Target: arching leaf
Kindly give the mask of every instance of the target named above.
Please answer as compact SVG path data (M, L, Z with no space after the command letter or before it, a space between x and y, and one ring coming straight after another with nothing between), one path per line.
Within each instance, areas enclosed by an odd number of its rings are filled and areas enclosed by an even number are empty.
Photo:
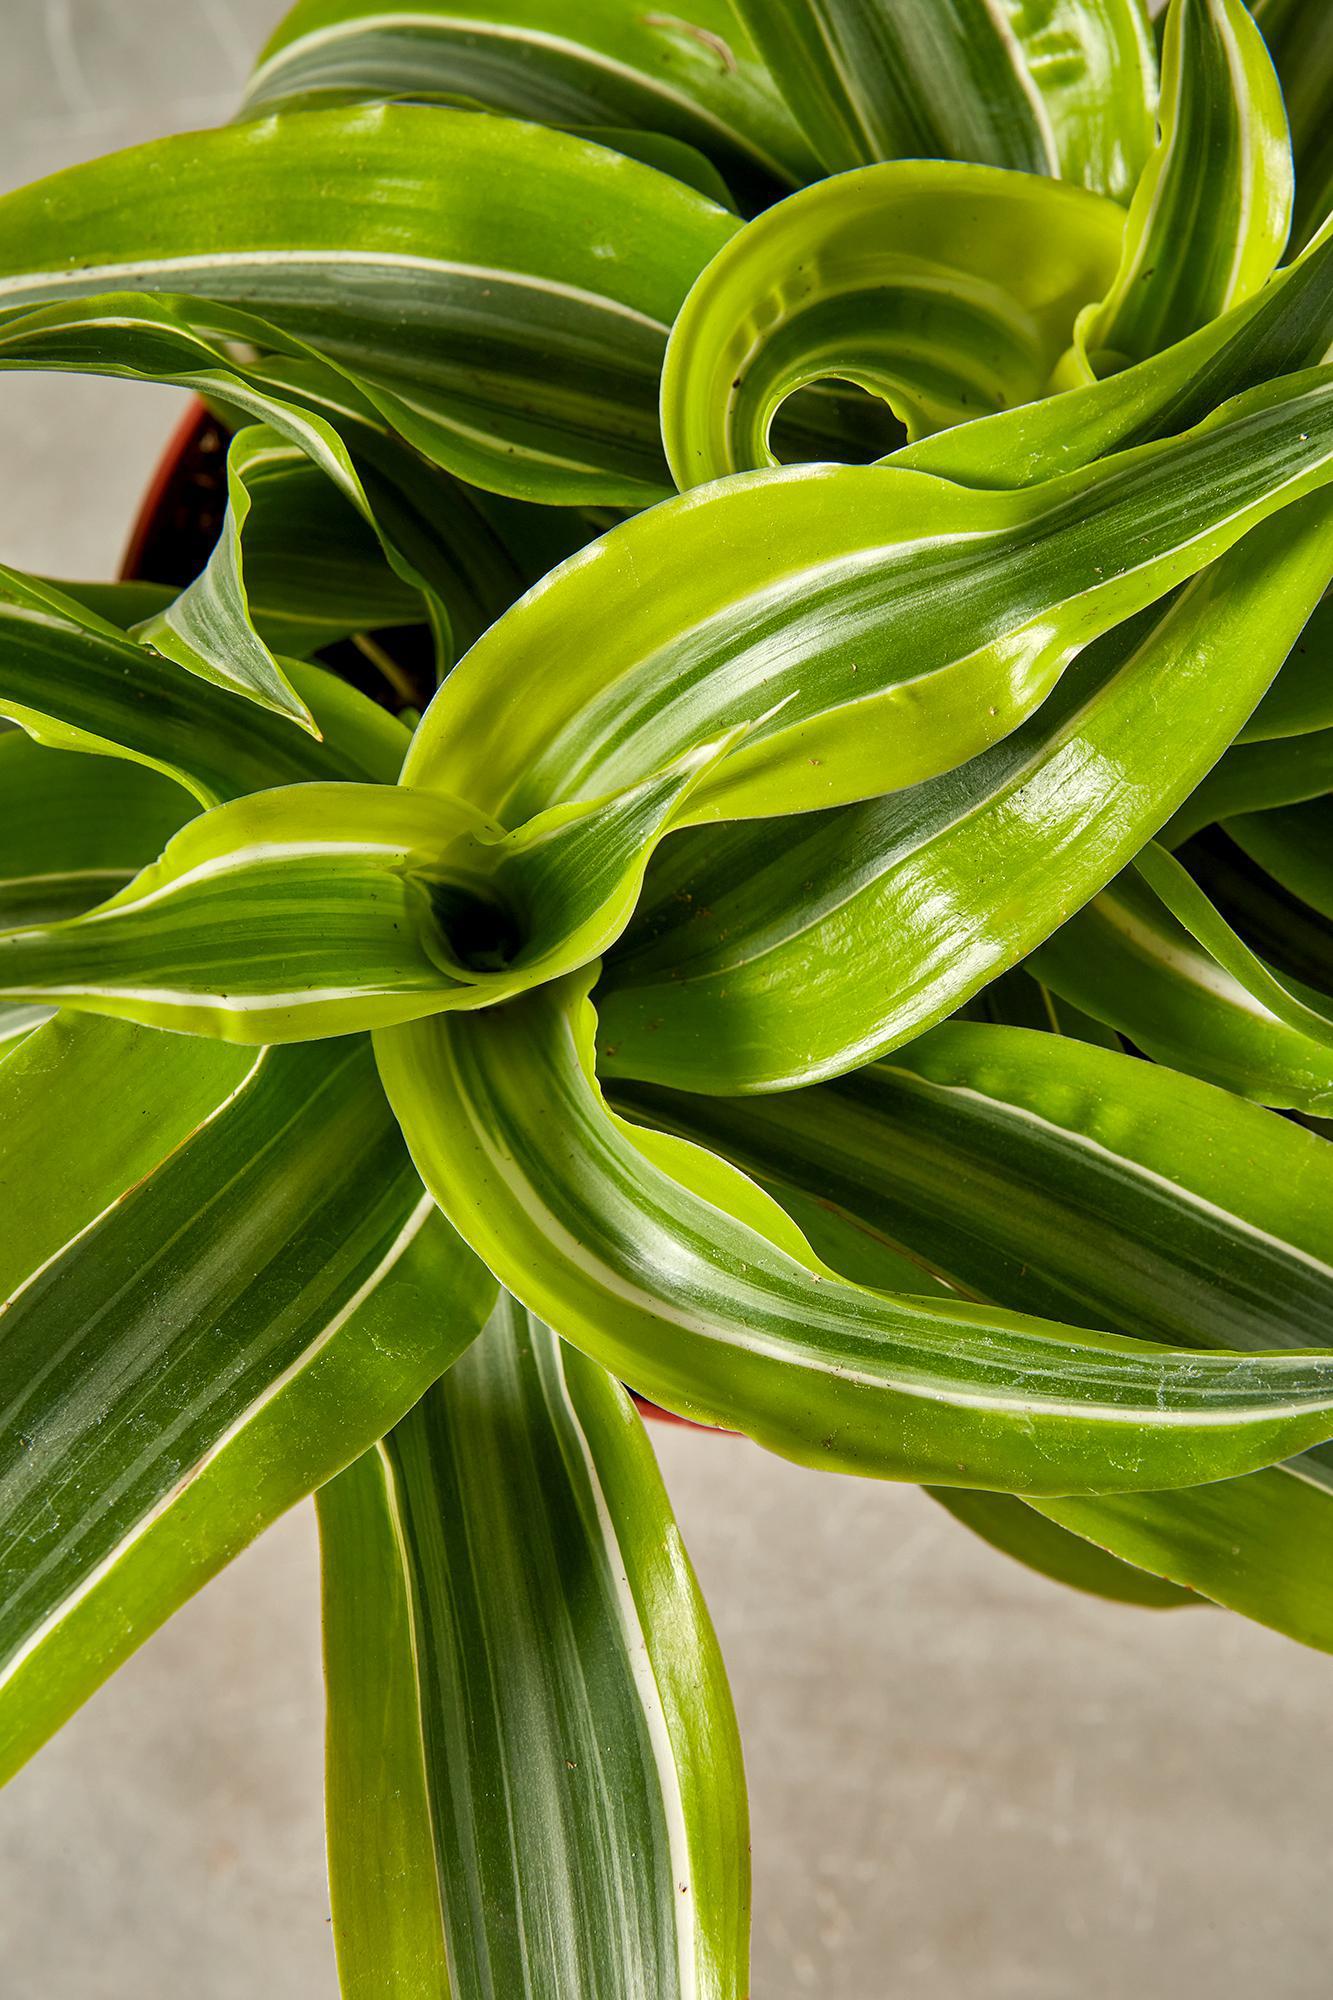
M485 1013L439 1017L377 1036L379 1068L421 1175L451 1220L507 1287L594 1359L664 1406L706 1422L740 1428L773 1450L829 1469L1038 1494L1159 1489L1251 1470L1333 1435L1333 1354L1233 1355L1186 1353L957 1301L894 1296L851 1285L820 1263L788 1217L751 1182L701 1147L634 1129L605 1105L592 1074L595 1020L581 975Z
M1305 514L1262 529L1173 600L1085 653L1028 724L962 769L885 800L828 814L688 835L664 848L632 926L609 960L600 997L602 1070L710 1092L785 1088L850 1068L930 1027L1052 934L1141 848L1219 754L1289 649L1325 582L1333 550L1321 499Z
M884 1062L828 1085L771 1098L728 1100L637 1088L619 1097L640 1118L708 1144L758 1177L800 1219L823 1217L820 1249L836 1267L869 1284L899 1284L906 1256L964 1297L1150 1332L1161 1341L1258 1347L1328 1343L1333 1292L1333 1147L1290 1122L1162 1067L1046 1034L974 1024L950 1024ZM1328 1560L1331 1476L1326 1446L1284 1466L1186 1491L1033 1501L1042 1515L1149 1573L1136 1588L1155 1597L1165 1577L1310 1644L1333 1651L1333 1560ZM953 1490L936 1495L981 1533L1053 1575L1089 1588L1087 1570L1021 1527L1020 1502ZM1098 1589L1130 1591L1116 1571L1093 1578Z
M576 13L560 0L420 0L388 10L374 0L299 0L266 44L246 91L245 113L255 117L277 109L396 98L470 101L511 117L562 126L624 127L637 134L662 134L700 150L737 190L764 200L819 172L817 163L796 128L727 0L692 0L687 18L626 5L620 0L581 0Z
M278 1514L358 1455L408 1408L482 1324L492 1292L486 1274L422 1195L362 1042L254 1055L108 1024L56 1022L29 1037L1 1067L6 1217L34 1222L6 1241L4 1423L0 1448L0 1771L9 1774L162 1620ZM94 1150L71 1183L69 1168L92 1133Z
M534 499L643 503L668 486L655 419L658 379L668 327L695 274L737 226L735 218L672 178L568 135L469 112L395 105L294 114L206 133L169 138L79 167L0 199L0 305L23 306L135 290L188 296L187 314L208 326L207 301L248 309L344 368L378 412L430 458L480 485Z
M1091 374L1107 373L1168 347L1256 292L1273 270L1287 242L1292 200L1291 152L1281 90L1262 37L1242 0L1171 0L1163 43L1161 140L1143 172L1130 207L1121 267L1107 296L1081 316L1078 349Z
M1039 398L1071 338L1077 313L1108 284L1119 257L1125 217L1116 204L1048 179L930 161L899 161L826 180L764 213L729 241L695 282L673 327L662 384L662 434L671 471L682 490L728 473L777 462L769 440L772 420L787 396L827 376L847 379L885 400L913 438ZM815 439L803 455L826 457Z
M1056 175L1126 199L1151 142L1155 68L1146 21L1133 0L883 0L737 0L737 6L796 117L830 172L898 157L943 157Z

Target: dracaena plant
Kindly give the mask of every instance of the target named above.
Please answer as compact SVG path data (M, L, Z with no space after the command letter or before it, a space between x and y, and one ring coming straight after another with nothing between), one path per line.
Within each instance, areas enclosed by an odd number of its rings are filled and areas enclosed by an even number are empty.
M746 1817L738 1740L715 1641L627 1385L655 1403L821 1468L920 1482L989 1542L1069 1584L1138 1606L1220 1605L1333 1650L1333 882L1333 437L1330 24L1324 0L1178 0L1155 26L1132 0L692 0L686 19L621 0L302 0L264 52L236 122L80 166L0 200L0 367L95 371L191 388L228 433L225 518L211 556L183 587L0 579L2 1151L0 1759L11 1770L164 1618L284 1508L317 1492L324 1560L332 1910L347 1995L741 1996L748 1990Z

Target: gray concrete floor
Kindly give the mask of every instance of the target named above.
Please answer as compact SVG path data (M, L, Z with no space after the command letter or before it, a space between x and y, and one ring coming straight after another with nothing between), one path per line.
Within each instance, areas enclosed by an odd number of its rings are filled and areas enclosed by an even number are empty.
M1333 1759L1333 1664L1224 1614L1122 1611L1061 1592L985 1549L914 1490L814 1476L737 1442L660 1428L658 1452L720 1630L745 1738L755 1821L755 2000L876 2000L928 1993L940 2000L1314 2000L1328 1991L1333 1925L1325 1788ZM0 1995L7 2000L331 2000L335 1992L321 1846L319 1673L313 1524L302 1507L200 1595L40 1754L0 1800ZM270 0L0 0L0 187L137 138L225 117L250 50L279 12ZM108 574L177 399L126 385L0 375L0 560L63 574Z

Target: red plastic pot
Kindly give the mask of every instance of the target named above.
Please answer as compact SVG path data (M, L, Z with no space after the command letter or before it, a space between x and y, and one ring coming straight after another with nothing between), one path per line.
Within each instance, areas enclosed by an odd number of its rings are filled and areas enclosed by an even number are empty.
M215 542L225 510L227 434L198 399L185 412L171 436L150 481L129 536L120 571L123 580L183 585L200 571ZM691 1428L708 1429L662 1409L632 1391L640 1411L654 1419Z
M169 439L142 500L120 566L123 580L183 585L199 572L216 539L225 509L227 436L201 401L195 399L186 410Z

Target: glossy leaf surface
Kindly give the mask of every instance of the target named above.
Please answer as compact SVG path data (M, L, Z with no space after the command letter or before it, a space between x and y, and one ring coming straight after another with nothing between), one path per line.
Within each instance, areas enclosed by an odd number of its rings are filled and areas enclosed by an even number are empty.
M0 714L18 723L40 745L125 759L174 780L204 806L279 782L321 777L385 777L382 742L395 727L388 718L360 721L370 704L313 667L299 681L305 701L329 716L329 737L321 741L236 693L202 680L46 584L0 569ZM351 731L338 725L351 713L358 718Z
M1058 176L1127 198L1151 141L1155 70L1146 22L1132 0L1091 0L1091 4L989 4L989 0L737 0L738 8L794 112L830 172L902 156L954 158Z
M1292 168L1285 108L1269 54L1243 0L1172 0L1164 33L1160 140L1139 181L1129 211L1122 264L1108 295L1079 321L1079 346L1094 373L1106 373L1166 348L1253 294L1270 275L1286 243L1291 218Z
M1260 384L1327 360L1333 343L1333 226L1331 222L1296 260L1273 275L1254 296L1158 354L1101 381L1087 382L1077 367L1069 370L1082 385L927 438L894 453L892 463L932 472L970 486L1009 488L1041 482L1153 439L1175 435L1205 419L1220 404Z
M253 116L279 108L398 97L467 101L525 120L565 126L626 128L626 134L658 133L683 142L713 159L737 190L776 192L817 173L817 163L791 120L732 8L722 0L692 0L688 17L644 11L615 0L581 0L576 12L557 0L420 0L388 11L371 0L300 0L270 39L248 84L245 111Z
M691 819L802 811L881 794L949 770L1009 733L1044 699L1076 653L1227 551L1247 532L1333 475L1333 384L1313 370L1243 396L1193 431L1028 490L983 493L894 467L810 467L730 479L629 520L559 568L487 634L437 697L408 760L409 782L454 793L512 826L545 807L635 783L719 731L747 724L746 734L693 798Z
M710 1092L786 1088L855 1066L933 1024L1048 937L1144 843L1217 756L1281 662L1323 586L1333 551L1320 500L1313 509L1261 531L1163 607L1087 650L1028 724L958 771L873 804L751 828L693 834L663 852L633 927L612 957L600 1000L602 1069Z
M399 105L293 115L154 143L67 172L0 200L0 304L18 307L115 291L154 290L250 309L348 370L377 410L430 457L483 486L536 498L642 503L667 485L655 423L658 374L669 325L694 275L736 227L735 219L667 175L564 134L461 111Z
M827 180L768 211L730 240L695 283L673 327L662 384L663 438L673 474L682 490L728 473L774 463L769 428L785 398L826 376L843 377L887 401L912 438L1040 397L1072 334L1077 313L1108 282L1119 258L1124 216L1114 203L1036 176L926 161L900 161Z
M819 1213L836 1226L821 1237L824 1256L868 1283L899 1282L905 1255L966 1297L1148 1333L1164 1341L1256 1347L1328 1341L1333 1263L1333 1147L1236 1097L1137 1060L1024 1029L948 1025L887 1061L815 1090L736 1102L637 1089L619 1099L640 1116L715 1147L767 1185L800 1219ZM1120 1558L1333 1651L1333 1566L1325 1558L1329 1521L1329 1454L1322 1448L1287 1466L1185 1492L1036 1502L1042 1512ZM1042 1546L985 1497L952 1492L939 1497L979 1532L1051 1575L1075 1567L1063 1545ZM1064 1579L1111 1594L1126 1579L1083 1572ZM1137 1591L1157 1601L1161 1586L1144 1578Z
M1228 1476L1333 1435L1333 1357L1192 1355L959 1302L888 1296L846 1283L818 1261L792 1222L752 1183L699 1147L638 1132L605 1106L592 1075L593 1016L582 979L539 989L511 1007L404 1027L376 1038L380 1071L422 1177L451 1220L503 1282L575 1344L659 1403L705 1422L738 1427L783 1454L833 1469L1037 1493L1157 1488Z
M633 906L652 845L728 742L724 739L599 805L554 810L511 835L456 800L400 785L313 785L276 789L236 800L194 821L127 888L82 917L0 933L0 991L21 1002L43 1000L249 1044L290 1042L394 1024L453 1007L485 1006L588 962L620 931Z
M170 604L137 626L136 636L202 677L250 692L254 699L314 731L316 726L284 672L279 654L303 657L351 633L373 627L425 621L428 607L423 595L393 573L371 529L307 454L266 426L247 426L232 439L227 456L228 502L221 534L205 567Z
M634 2000L645 1994L740 2000L748 1983L748 1844L740 1747L718 1648L640 1421L623 1389L506 1299L479 1340L385 1440L320 1494L329 1721L330 1868L342 1990L354 2000L386 1989L476 1997L514 1990L549 2000L584 1991Z
M1294 1014L1284 1019L1201 943L1135 870L1124 873L1033 954L1032 966L1056 991L1121 1032L1157 1060L1266 1104L1318 1113L1333 1104L1333 1053L1326 1040L1304 1033Z
M30 1036L0 1068L4 1105L6 1217L20 1225L5 1253L3 1448L0 1458L0 1769L11 1772L162 1620L278 1514L359 1454L402 1414L478 1330L492 1295L487 1275L421 1192L362 1041L255 1054L109 1024L58 1021ZM71 1184L66 1165L91 1125L95 1145Z
M739 1746L715 1643L624 1382L672 1410L825 1469L921 1481L972 1531L1049 1578L1140 1608L1215 1602L1333 1652L1333 866L1332 862L1333 266L1325 105L1333 41L1300 0L703 0L684 17L617 0L302 0L272 37L234 124L113 155L0 198L0 368L100 373L192 392L230 443L225 501L200 452L175 477L214 483L172 591L0 574L0 1762L11 1769L153 1628L286 1505L323 1488L332 1899L344 1992L451 2000L745 2000L748 1875Z

